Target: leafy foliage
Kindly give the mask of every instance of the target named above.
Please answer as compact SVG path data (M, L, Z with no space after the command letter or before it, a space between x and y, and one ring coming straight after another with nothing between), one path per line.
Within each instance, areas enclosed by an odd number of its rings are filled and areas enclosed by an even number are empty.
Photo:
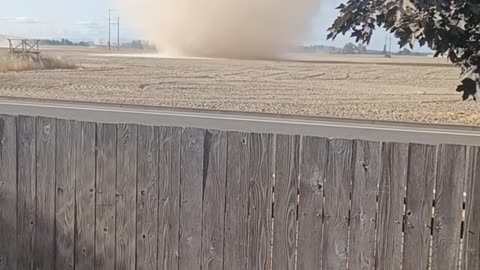
M446 55L451 62L461 67L463 76L462 83L456 90L464 92L464 100L475 95L480 84L480 0L349 0L344 4L339 5L340 14L329 30L329 39L333 39L340 34L350 33L359 42L369 43L376 27L384 27L395 35L399 40L399 45L403 47L408 45L412 47L417 42L422 46L426 45L436 52L434 56Z

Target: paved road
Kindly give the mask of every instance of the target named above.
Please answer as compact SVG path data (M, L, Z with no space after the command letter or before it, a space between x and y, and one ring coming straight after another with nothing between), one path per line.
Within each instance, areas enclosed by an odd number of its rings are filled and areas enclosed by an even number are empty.
M407 142L433 144L459 144L480 145L480 127L465 127L410 124L404 124L388 122L348 120L325 118L299 117L290 117L249 113L223 112L188 109L184 110L178 109L128 105L97 104L82 102L63 102L48 100L22 99L12 98L0 98L0 114L41 116L86 121L112 123L135 123L140 124L206 128L213 129L284 134L300 134L300 135L381 141Z

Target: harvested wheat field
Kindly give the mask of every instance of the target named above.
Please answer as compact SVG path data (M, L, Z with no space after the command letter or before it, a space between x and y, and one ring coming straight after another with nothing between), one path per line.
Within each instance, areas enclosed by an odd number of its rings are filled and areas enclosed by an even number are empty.
M352 118L453 124L480 125L480 105L474 102L462 102L459 94L454 91L458 83L459 69L446 63L446 59L433 59L425 57L396 57L389 59L382 57L315 55L295 55L284 61L266 61L211 59L171 59L122 55L110 56L97 49L74 50L70 49L46 50L47 55L59 56L81 67L74 70L42 70L0 73L0 96L10 96L140 104L213 109Z

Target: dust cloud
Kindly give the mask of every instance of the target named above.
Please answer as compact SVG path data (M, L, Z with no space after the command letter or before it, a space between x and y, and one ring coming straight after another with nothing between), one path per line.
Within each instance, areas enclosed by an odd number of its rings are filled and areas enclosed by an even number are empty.
M288 50L290 46L304 42L309 39L312 32L313 21L320 9L320 0L116 0L123 15L127 15L129 23L136 30L141 32L149 41L154 43L161 53L174 56L215 57L261 59L278 57Z

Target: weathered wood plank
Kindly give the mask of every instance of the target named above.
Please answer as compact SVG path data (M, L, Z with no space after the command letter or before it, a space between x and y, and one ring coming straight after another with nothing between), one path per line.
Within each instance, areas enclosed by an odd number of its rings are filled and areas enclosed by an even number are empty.
M159 212L159 220L158 264L158 269L178 269L179 251L179 232L180 186L180 164L181 142L181 128L162 127L158 127L157 131L159 143Z
M355 159L354 164L355 168L354 175L352 196L349 247L348 261L349 269L355 269L364 270L375 269L375 232L376 210L376 200L378 193L378 185L380 178L380 154L381 144L376 142L355 141Z
M17 166L16 162L17 158L16 148L17 146L16 133L16 117L10 116L0 116L0 270L17 270L17 243L16 239L17 229Z
M17 119L17 151L18 173L18 194L17 200L18 204L17 225L17 265L20 270L28 270L33 269L33 252L34 244L35 222L36 196L36 139L35 141L36 126L34 117L29 117L19 116Z
M475 147L471 146L469 149L469 165L466 191L467 191L466 213L465 224L464 253L462 267L463 270L471 270L480 269L480 190L480 147Z
M225 225L224 263L224 265L230 269L247 269L248 213L248 197L249 175L249 160L250 138L249 133L232 132L228 132L227 173L226 198Z
M75 220L75 201L76 195L75 191L76 173L76 143L77 125L74 121L58 120L56 134L57 134L56 147L56 180L55 225L55 265L56 269L74 269L74 248Z
M205 178L203 209L202 249L202 270L223 270L223 255L225 202L226 174L227 146L227 133L218 131L207 131L205 142L205 162L204 166Z
M95 231L95 187L96 133L96 125L93 123L81 122L77 122L76 129L76 176L76 205L75 218L76 222L75 235L75 270L81 270L83 269L88 270L94 269L94 253Z
M115 270L124 270L135 269L136 261L136 193L136 183L137 179L136 175L137 163L137 126L126 124L119 124L117 127L117 181L116 222L116 265Z
M204 141L205 137L205 130L190 128L185 128L182 133L181 172L181 189L180 218L179 267L180 270L188 270L201 269L201 244L202 222L202 196L203 186Z
M95 213L96 217L95 232L95 269L115 269L115 213L116 191L116 170L117 132L116 125L112 124L97 124L97 133L96 186L96 202Z
M159 190L158 179L158 137L155 136L155 127L139 126L138 128L137 183L137 270L142 270L157 269L157 262L158 228L158 194Z
M402 251L402 231L405 191L408 165L408 145L396 143L383 143L381 153L381 175L379 187L379 206L377 225L377 269L393 270L400 269L402 261L401 255Z
M436 146L411 144L409 151L406 203L406 210L404 230L404 234L403 269L417 269L422 270L426 269L429 261L429 256L431 236L431 222L432 214L433 192L435 180L435 168Z
M54 268L54 248L55 240L54 236L55 214L55 170L56 166L55 162L56 148L56 120L54 119L39 117L36 124L36 152L37 166L36 170L37 186L37 197L36 220L34 247L34 269L49 270Z
M336 139L329 142L329 150L327 170L327 176L325 184L324 232L323 235L323 258L322 263L323 269L346 269L347 265L348 243L348 224L350 205L350 196L354 172L353 162L354 156L354 146L353 141Z
M287 135L276 135L276 142L275 177L275 195L274 218L273 243L273 269L295 269L295 255L296 235L297 199L299 159L299 147L300 143L299 136Z
M298 236L298 269L302 270L317 269L321 268L322 262L323 221L323 210L324 206L323 197L328 155L328 140L323 138L311 137L302 137L302 146L300 170L299 201Z
M272 225L272 195L273 189L273 135L267 134L252 134L250 138L250 160L249 170L250 174L249 195L249 213L248 236L248 269L255 270L266 270L271 269L271 247Z
M438 146L437 163L437 172L435 200L435 210L433 230L432 269L457 269L459 260L462 213L463 196L466 173L466 146L442 145Z

